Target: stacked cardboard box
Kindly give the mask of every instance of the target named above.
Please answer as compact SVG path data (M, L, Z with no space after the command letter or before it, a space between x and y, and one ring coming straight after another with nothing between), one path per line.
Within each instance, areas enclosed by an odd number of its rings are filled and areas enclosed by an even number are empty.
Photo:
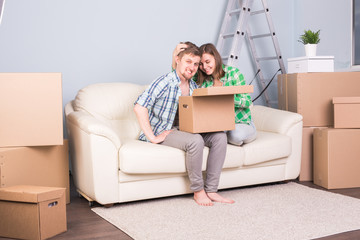
M0 73L0 183L0 188L8 187L16 185L31 185L66 188L66 201L70 203L68 149L68 142L63 139L62 83L61 80L61 73Z
M348 129L329 128L325 129L316 129L314 132L314 183L327 189L350 188L360 187L360 150L359 146L360 136L360 129Z
M0 236L4 237L20 239L47 239L67 230L66 218L65 189L63 188L44 187L23 185L24 186L14 186L0 189L0 211L1 215L0 220Z
M319 128L324 129L334 127L334 110L332 102L334 97L347 97L360 96L360 72L322 72L320 73L304 73L284 74L278 75L278 91L279 109L300 113L303 117L303 141L301 170L299 178L300 181L312 181L314 176L313 167L313 135L315 130Z
M334 111L334 128L360 128L360 97L335 97L334 99L333 97Z
M358 144L360 140L360 97L334 97L332 102L334 106L334 128L322 129L323 130L317 129L314 133L314 183L328 189L347 188L360 187L360 149Z

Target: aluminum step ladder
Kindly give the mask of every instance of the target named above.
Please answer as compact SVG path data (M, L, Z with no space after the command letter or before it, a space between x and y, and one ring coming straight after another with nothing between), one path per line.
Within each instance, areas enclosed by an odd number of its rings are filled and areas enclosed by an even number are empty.
M262 63L266 61L272 61L277 60L279 69L272 78L274 78L277 72L286 73L278 41L273 24L268 6L266 0L261 0L262 4L262 10L252 11L252 7L254 3L254 0L229 0L217 43L217 48L225 64L233 66L238 59L241 51L244 40L245 38L247 40L251 53L252 60L257 70L257 79L261 88L260 91L262 93L267 106L272 107L270 106L277 103L277 101L270 101L266 87L270 84L272 79L265 79ZM249 22L252 16L260 14L264 14L266 18L269 32L264 34L252 35ZM259 57L256 48L255 39L270 38L272 39L272 48L276 51L274 56ZM237 20L235 30L230 30L232 21L234 17Z

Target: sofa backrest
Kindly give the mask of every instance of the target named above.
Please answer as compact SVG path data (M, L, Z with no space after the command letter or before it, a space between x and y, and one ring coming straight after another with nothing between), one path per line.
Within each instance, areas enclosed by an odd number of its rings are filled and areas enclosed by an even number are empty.
M85 111L100 120L104 122L113 129L118 134L120 139L123 140L129 138L133 139L137 138L140 132L140 128L133 109L134 103L140 94L145 90L146 86L129 83L113 82L115 83L99 83L90 85L80 90L77 95L74 102L74 111Z

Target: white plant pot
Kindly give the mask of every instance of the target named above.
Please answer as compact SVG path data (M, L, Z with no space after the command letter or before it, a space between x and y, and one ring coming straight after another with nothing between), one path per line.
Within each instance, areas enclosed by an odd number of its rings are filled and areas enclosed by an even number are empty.
M304 45L305 47L305 53L307 57L316 56L316 54L317 44L308 44Z

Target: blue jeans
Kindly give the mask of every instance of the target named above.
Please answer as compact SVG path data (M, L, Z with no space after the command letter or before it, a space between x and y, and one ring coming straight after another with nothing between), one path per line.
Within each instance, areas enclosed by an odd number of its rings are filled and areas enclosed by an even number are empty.
M248 143L256 139L256 134L257 136L256 129L256 128L253 122L249 123L251 124L239 123L240 124L235 124L235 129L230 131L227 131L228 142L231 144L239 146L243 144L244 143Z

